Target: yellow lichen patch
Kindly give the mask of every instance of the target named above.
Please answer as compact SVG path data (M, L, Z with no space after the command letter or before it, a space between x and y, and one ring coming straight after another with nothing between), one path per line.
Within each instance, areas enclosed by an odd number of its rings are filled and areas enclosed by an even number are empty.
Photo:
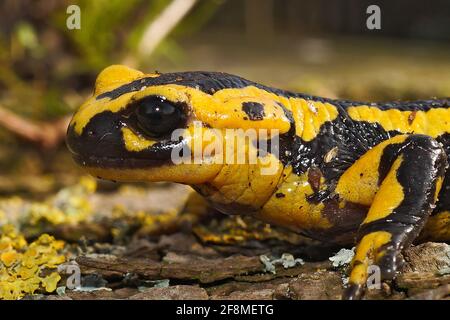
M366 121L372 123L378 123L387 131L395 130L404 133L427 134L434 138L435 138L445 133L450 133L450 121L448 120L450 116L450 108L432 108L428 111L403 111L396 109L392 109L382 110L374 106L369 106L364 105L360 106L351 107L347 108L349 116L354 120L361 121Z
M408 135L399 135L381 143L368 151L349 168L343 173L339 180L335 191L339 194L340 198L346 201L361 204L367 206L371 205L372 202L379 187L379 169L380 161L386 146L404 142Z
M118 226L111 229L111 233L116 240L120 239L128 235L130 230L128 226L132 226L133 229L138 229L136 234L148 236L151 236L174 232L175 230L179 230L180 226L187 225L193 225L209 211L205 200L192 190L189 196L186 196L186 201L179 204L182 206L176 206L160 211L133 210L131 211L121 205L116 205L113 209L111 219L118 222L112 224Z
M58 283L61 278L61 276L56 272L54 272L52 273L41 280L42 285L46 290L48 292L52 292L56 290L57 286Z
M352 265L352 269L350 277L350 283L360 285L364 285L367 280L368 274L368 268L371 264L375 263L384 255L384 251L379 252L379 249L390 241L392 236L389 232L383 231L378 231L367 234L363 237L357 246L355 255L353 259Z
M10 267L12 264L16 262L19 257L19 255L15 250L11 250L9 251L3 252L0 256L0 260L6 267Z
M79 183L71 187L60 190L55 197L44 202L36 202L31 204L25 214L25 225L36 225L41 222L45 223L49 223L53 225L66 224L76 224L83 221L87 221L91 217L93 213L91 205L87 197L96 190L96 182L94 178L87 176L81 178Z
M138 152L143 150L153 145L153 144L157 142L155 141L148 140L141 136L137 135L131 130L127 128L122 128L122 132L125 145L126 149L131 152Z
M204 243L225 244L229 244L244 243L253 240L264 241L273 239L280 241L285 241L294 244L299 244L305 242L304 238L296 233L294 233L282 228L277 228L248 216L230 216L220 220L212 220L209 225L201 224L194 227L193 231Z
M394 162L388 174L382 183L377 194L376 195L367 215L363 223L364 224L380 219L384 218L390 215L400 204L404 198L404 194L402 185L398 182L397 177L398 168L399 168L403 160L403 156L399 156Z
M152 234L156 231L175 229L178 224L177 218L179 218L179 212L175 209L159 214L149 214L145 212L141 211L137 213L136 218L140 223L142 227L142 232Z
M38 239L30 244L27 243L23 236L11 225L6 225L0 228L0 299L19 299L28 294L32 294L39 290L48 292L52 292L56 289L58 281L62 278L56 271L48 275L44 275L48 270L55 269L67 260L61 253L64 247L64 242L55 240L54 237L45 234L41 235Z

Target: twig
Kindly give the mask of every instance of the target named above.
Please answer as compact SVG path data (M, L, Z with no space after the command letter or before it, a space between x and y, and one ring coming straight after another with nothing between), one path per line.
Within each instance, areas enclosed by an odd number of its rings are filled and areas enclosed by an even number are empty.
M156 48L159 44L172 30L176 26L195 4L198 0L173 0L163 11L159 16L148 25L138 46L138 54L141 56L149 56Z
M14 113L0 106L0 125L19 137L30 142L38 145L43 148L48 149L54 148L60 144L64 140L68 124L70 120L70 116L64 117L52 122L46 123L41 123L33 122L27 119L25 119Z

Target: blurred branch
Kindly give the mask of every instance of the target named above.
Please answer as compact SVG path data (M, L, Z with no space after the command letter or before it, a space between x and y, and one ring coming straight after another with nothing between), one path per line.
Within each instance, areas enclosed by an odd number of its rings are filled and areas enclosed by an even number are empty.
M67 127L70 120L70 115L51 122L45 123L38 123L25 119L10 111L0 106L0 125L19 137L25 140L38 145L43 148L49 149L57 147L65 138Z
M173 0L163 11L160 15L147 26L139 43L138 48L138 52L139 56L149 56L156 48L159 44L173 29L183 18L187 14L197 1L198 0Z
M245 0L245 22L247 35L249 40L258 42L264 40L263 44L273 39L274 38L275 28L274 14L275 10L275 0L267 0L263 1L257 0Z

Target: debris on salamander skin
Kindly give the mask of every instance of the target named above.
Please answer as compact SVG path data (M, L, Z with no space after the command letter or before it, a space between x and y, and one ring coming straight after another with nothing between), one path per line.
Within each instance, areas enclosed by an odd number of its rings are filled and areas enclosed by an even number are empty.
M264 265L264 271L273 273L274 275L276 272L276 265L282 265L285 269L293 267L297 265L303 265L304 263L303 259L299 258L295 258L292 254L287 253L283 253L281 257L282 258L275 259L271 259L267 256L266 255L262 255L260 256L260 260Z

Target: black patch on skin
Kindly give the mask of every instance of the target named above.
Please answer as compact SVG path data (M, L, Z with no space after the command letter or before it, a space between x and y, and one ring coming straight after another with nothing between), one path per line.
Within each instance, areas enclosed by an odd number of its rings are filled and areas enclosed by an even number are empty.
M273 154L277 155L282 164L286 166L287 164L291 163L292 149L294 139L296 138L295 133L295 122L291 111L285 107L282 103L277 103L283 110L286 116L290 123L290 127L287 133L283 134L278 137L279 141L278 149L276 146L272 146L271 140L267 140L267 150L265 148L264 151L271 151ZM255 146L259 149L259 145Z
M306 230L305 235L323 242L344 245L351 245L355 243L356 233L360 224L364 219L369 208L358 204L347 202L344 207L340 207L337 198L326 202L322 210L321 215L331 223L331 228L323 229Z
M390 144L386 146L385 147L382 153L382 155L380 159L380 163L378 169L378 177L379 175L378 186L379 186L385 178L387 174L388 174L393 163L398 157L402 151L402 147L405 146L406 142L401 143L391 144Z
M150 77L139 79L123 85L115 89L101 94L96 98L97 100L107 98L114 99L126 93L138 91L145 87L169 84L176 84L199 89L204 92L210 94L223 89L234 88L244 88L250 86L254 86L258 88L277 95L285 97L297 97L315 101L326 102L331 102L335 100L303 94L295 93L283 90L262 85L234 75L218 72L212 72L194 71L192 72L168 73L161 74L157 77ZM358 102L348 102L349 105L359 105L364 103ZM341 100L342 104L347 101Z
M345 111L339 108L339 116L334 120L323 124L317 136L312 141L305 141L296 135L288 144L291 151L291 157L282 157L280 160L286 165L290 163L293 167L293 171L297 174L305 173L310 167L318 167L328 182L337 180L342 174L346 170L359 158L374 146L385 140L386 140L399 133L396 132L386 132L378 123L372 123L356 121L349 119ZM330 161L325 163L324 159L327 153L336 146L340 152Z
M316 202L325 201L331 197L336 183L342 173L346 170L359 158L375 145L398 134L398 132L387 132L377 123L360 122L351 120L343 109L337 106L339 113L338 117L334 120L323 124L317 136L312 140L307 142L297 135L284 134L279 136L279 150L272 150L278 153L279 159L284 166L292 165L294 173L299 175L308 172L309 168L314 167L319 169L325 179L328 189L317 192L308 198L311 202ZM329 162L324 161L325 155L336 146L340 152ZM269 140L268 151L272 148Z
M405 227L405 225L414 225L428 215L426 211L431 209L434 200L435 182L436 178L444 176L445 168L447 165L447 157L445 153L440 151L440 147L431 137L423 135L412 135L399 147L403 149L398 153L403 155L403 161L398 170L397 175L397 180L403 187L404 199L396 209L388 216L382 219L379 219L361 226L361 229L367 233L375 231L379 231L380 226L398 223L399 228ZM417 211L424 211L421 215L413 214L411 208L404 207L422 204Z
M360 299L363 295L365 290L365 286L358 284L350 283L344 290L342 297L343 300L353 300ZM354 265L360 264L362 262L356 261L355 261Z
M122 127L127 127L133 130L132 118L124 112L113 113L109 111L105 111L94 116L89 122L83 130L81 135L76 134L72 125L68 129L66 140L69 150L74 154L74 158L80 165L108 168L143 168L153 166L157 166L171 163L171 152L174 147L180 148L186 142L180 141L163 140L142 151L136 152L131 152L126 149L123 140Z
M254 121L263 120L265 115L264 109L264 105L260 103L256 102L243 102L242 105L242 109L248 116L250 120Z
M290 124L290 128L287 134L287 136L292 137L295 135L295 122L293 116L292 111L285 107L283 103L277 102L278 105L282 108L284 113Z
M329 188L322 190L314 191L314 193L310 195L309 194L306 198L309 203L317 204L331 200L338 197L332 191L333 188ZM332 184L328 184L328 186L335 186Z
M430 99L426 100L406 101L384 102L379 102L374 105L368 104L370 106L374 106L382 110L396 109L402 111L428 111L434 108L446 108L450 107L450 98L445 98L443 99Z
M283 193L279 192L275 194L276 198L283 198L287 196Z
M447 168L443 184L440 192L438 197L438 201L435 208L431 214L434 215L442 211L450 210L450 168ZM442 144L447 155L447 158L450 159L450 134L446 133L436 138L437 141Z

